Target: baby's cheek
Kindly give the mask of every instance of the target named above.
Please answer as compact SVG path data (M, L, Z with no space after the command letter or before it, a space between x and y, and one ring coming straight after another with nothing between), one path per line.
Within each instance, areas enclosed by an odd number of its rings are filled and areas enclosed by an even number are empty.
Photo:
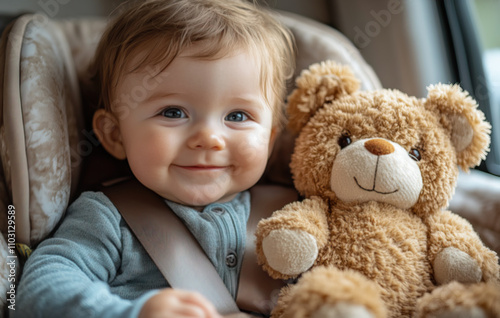
M130 155L127 154L128 160L130 167L135 174L147 174L151 173L156 174L161 172L160 170L167 166L170 161L170 156L169 156L172 152L165 148L161 143L151 140L148 142L137 143L133 149L133 151L130 151Z
M237 148L237 153L238 159L242 166L246 166L246 169L251 169L260 170L264 169L268 158L269 142L269 138L268 134L256 134L244 139L242 138Z
M261 155L262 150L268 146L269 142L269 138L268 138L263 134L254 133L256 134L247 135L246 138L239 138L238 151L239 155L249 157L248 160L253 160L250 158L254 158Z

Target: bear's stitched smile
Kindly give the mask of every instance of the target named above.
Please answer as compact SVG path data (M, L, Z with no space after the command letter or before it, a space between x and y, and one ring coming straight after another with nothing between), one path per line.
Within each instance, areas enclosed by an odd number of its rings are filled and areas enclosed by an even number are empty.
M375 169L375 172L373 180L373 185L372 189L368 189L360 185L356 177L354 175L354 180L359 188L360 188L365 191L370 192L375 192L379 194L386 195L395 193L400 189L397 189L393 191L387 192L383 192L375 190L376 184L377 173L379 162L380 157L378 157Z

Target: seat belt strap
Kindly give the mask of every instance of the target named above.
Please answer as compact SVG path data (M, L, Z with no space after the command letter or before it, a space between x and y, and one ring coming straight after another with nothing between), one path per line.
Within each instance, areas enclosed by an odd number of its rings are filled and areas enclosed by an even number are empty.
M188 229L169 207L161 197L141 184L137 180L133 179L102 189L106 196L110 199L121 214L123 218L170 285L175 288L196 291L212 302L219 312L224 315L239 312L238 307L214 267L197 241Z
M259 185L250 189L251 197L251 210L249 218L247 222L247 228L245 252L240 275L237 297L237 303L240 309L250 312L268 316L272 309L274 308L280 291L286 284L283 280L272 279L262 268L258 263L255 242L255 232L259 221L263 219L271 216L273 212L282 209L286 204L299 200L297 191L293 189L275 185Z

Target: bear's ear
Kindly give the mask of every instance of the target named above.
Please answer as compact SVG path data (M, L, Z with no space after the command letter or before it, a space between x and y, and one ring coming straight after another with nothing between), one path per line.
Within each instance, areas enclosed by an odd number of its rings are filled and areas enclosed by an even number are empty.
M451 141L457 153L457 164L465 171L477 165L484 160L489 149L491 125L485 119L484 113L477 109L477 103L467 92L463 90L457 85L436 84L428 87L428 95L425 102L426 108L437 113L441 124L450 134Z
M289 128L296 133L306 124L311 116L328 101L334 100L339 96L343 94L350 94L358 90L360 85L359 81L352 72L349 67L330 61L325 61L310 66L308 70L304 70L296 80L296 89L288 96L287 109L289 120Z

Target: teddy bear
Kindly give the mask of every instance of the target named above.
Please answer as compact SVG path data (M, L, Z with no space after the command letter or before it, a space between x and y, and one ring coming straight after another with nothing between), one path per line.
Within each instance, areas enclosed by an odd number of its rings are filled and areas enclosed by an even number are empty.
M290 165L295 187L303 199L289 204L259 222L256 234L256 246L259 264L275 279L296 279L296 283L283 288L271 317L500 317L499 263L496 253L485 247L469 222L445 209L454 191L460 167L464 172L479 164L488 151L490 127L474 99L457 85L438 84L429 86L427 98L412 97L397 90L385 89L361 92L359 82L348 67L328 60L305 69L296 80L296 88L288 97L289 128L297 134Z

